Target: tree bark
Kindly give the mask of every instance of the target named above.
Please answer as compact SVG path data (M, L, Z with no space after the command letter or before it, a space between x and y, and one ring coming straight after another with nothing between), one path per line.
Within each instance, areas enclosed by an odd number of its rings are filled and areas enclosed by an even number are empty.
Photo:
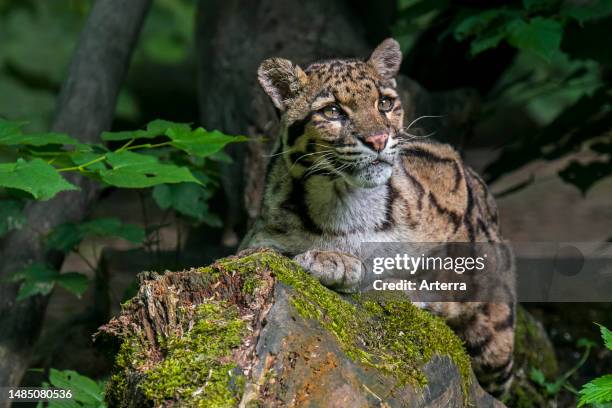
M100 132L111 128L118 94L143 22L150 5L150 0L97 0L94 5L83 29L58 100L58 106L52 127L53 131L68 133L85 143L97 142ZM47 262L55 268L61 267L63 254L46 254L43 245L44 237L54 228L62 223L80 220L84 218L95 201L99 188L90 180L80 177L74 177L70 180L80 187L80 192L63 192L50 201L30 203L24 210L29 223L23 228L8 235L1 244L0 281L31 262ZM17 302L16 297L19 285L4 283L0 288L0 378L0 385L13 387L18 385L27 366L31 352L40 330L47 301L46 297L38 296Z

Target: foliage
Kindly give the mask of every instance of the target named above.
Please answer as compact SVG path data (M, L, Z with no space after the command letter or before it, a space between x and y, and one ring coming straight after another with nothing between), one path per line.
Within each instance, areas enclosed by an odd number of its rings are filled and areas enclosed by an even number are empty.
M415 0L400 1L399 19L394 31L409 45L418 32L435 24L444 26L440 40L454 39L458 44L467 44L471 58L508 47L515 49L516 56L513 65L506 69L497 84L485 100L483 120L492 112L506 110L513 106L525 108L540 127L540 131L518 136L503 148L500 156L485 169L488 180L492 181L513 170L537 159L556 160L581 151L588 151L593 159L585 160L574 159L559 172L559 176L585 193L600 180L612 174L612 134L612 100L610 76L605 74L612 66L608 48L601 39L610 37L612 18L612 0L596 0L581 2L567 2L552 0L528 0L497 3L487 6L479 6L442 0L431 1ZM525 187L530 183L525 181L520 187Z
M44 388L54 387L72 392L72 399L59 400L52 400L47 403L47 408L76 408L80 407L101 408L105 408L104 397L104 383L95 381L72 370L66 370L62 371L51 368L49 375L49 382L42 383ZM36 406L42 408L42 402Z
M76 186L66 179L63 174L74 172L93 179L109 187L140 189L154 187L153 198L162 209L175 211L198 221L218 226L221 220L208 210L208 201L216 187L216 176L208 161L225 160L219 153L227 144L247 140L242 136L230 136L217 131L207 131L202 128L192 129L190 125L159 120L151 121L144 130L102 133L102 140L109 143L121 143L120 147L112 150L102 144L84 144L65 134L51 133L28 134L23 132L24 123L0 119L0 188L4 188L4 194L0 195L0 235L22 226L26 221L22 211L24 200L49 200L62 191L78 190ZM58 226L46 239L46 249L64 252L75 251L80 257L78 246L87 236L115 236L137 244L143 243L146 234L143 228L123 223L117 218L103 218L76 224L71 223ZM34 295L47 295L57 283L79 297L87 287L87 277L77 273L60 273L41 264L32 264L12 276L13 281L23 281L19 293L19 300ZM95 272L97 266L90 265Z
M118 237L137 244L142 243L145 237L145 233L144 229L138 226L130 224L123 224L118 218L103 218L84 222L79 224L71 223L67 223L59 226L47 237L46 244L47 248L67 252L74 250L83 239L89 236L111 236Z
M597 347L597 343L581 337L576 345L584 350L580 359L572 368L552 381L548 380L545 375L540 369L533 366L529 375L530 379L542 389L546 396L556 396L563 388L579 397L578 407L588 404L593 404L594 407L599 408L609 407L607 403L612 402L612 375L605 375L585 384L579 392L570 382L571 377L584 365L588 358L593 347ZM603 326L599 325L604 344L609 350L612 350L612 332Z
M401 2L399 20L403 24L398 27L400 33L407 31L407 23L417 21L416 29L423 29L422 17L432 13L437 14L451 10L452 15L445 35L452 34L458 41L469 40L470 52L473 57L504 42L518 49L532 52L548 60L562 53L560 48L566 25L576 22L582 25L586 23L612 15L612 2L605 0L597 0L586 2L562 2L554 0L529 0L506 2L501 5L482 8L474 6L460 6L448 0L426 1L418 0ZM430 24L432 19L427 19L425 23Z
M28 297L36 295L48 295L57 283L75 295L80 296L86 290L88 282L87 277L79 273L73 272L60 274L59 272L39 263L34 263L11 276L11 281L22 281L18 294L17 300L22 300Z
M173 161L172 155L175 151L160 151L164 147L171 147L182 151L197 159L209 158L221 150L226 144L247 140L243 137L228 136L218 131L209 132L201 128L192 130L189 125L157 120L150 123L145 130L130 132L103 133L102 139L106 141L120 141L125 142L121 147L113 151L102 145L80 143L66 135L47 133L32 135L23 134L21 129L24 123L13 122L0 119L0 147L5 157L15 157L16 159L0 164L0 187L20 190L27 193L32 199L48 200L60 192L78 188L65 179L61 174L67 172L76 172L100 181L109 186L128 188L144 188L169 183L188 183L203 184L200 180L194 176L193 171L199 170L197 161L190 158L180 165ZM139 139L151 139L161 137L165 140L154 144L150 143L134 144Z
M547 380L545 374L539 369L533 366L529 375L530 379L544 390L545 394L549 396L553 396L558 394L563 389L576 393L575 389L569 381L572 376L585 364L592 349L596 344L588 339L582 338L577 341L577 346L584 349L581 357L577 363L572 368L562 375L552 381Z
M193 42L194 20L196 0L160 0L154 3L143 29L142 38L135 55L136 63L143 61L165 64L179 63L187 58Z
M0 0L0 37L3 41L3 46L0 50L0 116L12 119L30 117L29 130L41 131L49 127L55 105L55 97L65 75L72 52L93 1L89 0L58 0L48 1L26 0ZM196 0L160 0L153 3L135 52L134 66L179 63L187 59L191 50ZM117 119L136 122L141 114L140 101L128 86L120 92L116 114Z
M35 130L41 130L48 127L54 109L55 95L63 78L71 54L78 37L78 33L89 9L90 1L57 0L52 2L4 0L0 2L0 36L3 40L3 46L0 50L0 116L15 118L32 117L31 127Z
M579 399L578 408L587 404L600 404L612 402L612 374L608 374L593 380L583 386L579 392ZM600 326L601 336L607 349L612 351L612 331L601 325Z
M201 188L193 183L181 183L179 184L167 184L155 186L153 190L153 198L160 208L165 209L171 208L175 210L179 213L193 218L199 221L202 221L211 226L220 227L222 223L218 215L210 212L207 203L212 194L210 190Z

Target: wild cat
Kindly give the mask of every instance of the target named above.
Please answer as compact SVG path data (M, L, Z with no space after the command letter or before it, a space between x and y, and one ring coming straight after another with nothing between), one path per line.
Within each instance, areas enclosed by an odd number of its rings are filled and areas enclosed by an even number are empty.
M482 179L463 163L458 153L448 145L409 137L404 131L404 112L396 87L396 79L402 57L398 42L388 38L378 46L367 60L336 59L313 63L304 70L287 59L273 58L263 61L258 71L259 82L281 114L281 129L276 151L269 165L261 214L242 243L242 247L269 247L292 257L325 285L339 291L350 292L355 290L364 278L360 250L362 242L478 242L501 243L496 205ZM492 393L500 394L507 388L512 378L515 306L512 295L510 301L501 303L479 302L439 302L422 305L434 313L442 315L463 339L472 358L474 370L481 384ZM513 270L511 256L507 252L505 269Z

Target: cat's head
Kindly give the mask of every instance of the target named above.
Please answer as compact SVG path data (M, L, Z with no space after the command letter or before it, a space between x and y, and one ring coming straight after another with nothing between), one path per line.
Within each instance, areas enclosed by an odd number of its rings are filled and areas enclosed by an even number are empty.
M282 147L293 175L314 174L330 175L344 178L349 184L360 187L372 187L383 184L390 178L399 147L399 134L403 125L403 111L396 87L395 77L398 72L402 57L399 45L394 39L387 39L378 46L367 60L347 59L337 59L313 63L304 70L289 60L278 58L267 59L259 66L258 79L263 88L282 115Z

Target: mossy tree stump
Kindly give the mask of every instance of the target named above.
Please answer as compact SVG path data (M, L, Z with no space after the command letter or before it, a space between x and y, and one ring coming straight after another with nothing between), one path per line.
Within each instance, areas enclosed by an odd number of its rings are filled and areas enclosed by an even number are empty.
M217 262L209 267L165 274L143 274L139 294L124 305L121 315L99 329L95 341L116 345L115 371L106 391L109 406L131 407L150 406L251 407L420 407L504 406L483 391L474 378L461 342L441 320L411 305L405 298L364 295L344 297L325 288L290 260L268 250L246 252Z

